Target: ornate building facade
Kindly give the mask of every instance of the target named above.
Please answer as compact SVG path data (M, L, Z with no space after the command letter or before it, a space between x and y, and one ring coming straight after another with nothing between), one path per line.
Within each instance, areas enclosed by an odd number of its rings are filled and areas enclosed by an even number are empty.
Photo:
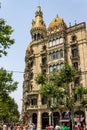
M40 94L39 92L39 88L40 86L36 84L35 79L38 73L42 72L45 73L50 74L53 70L59 71L60 69L63 65L65 61L69 62L67 63L74 66L78 71L78 75L76 80L74 84L74 86L79 83L83 84L83 86L87 86L87 66L86 68L87 62L87 34L86 25L84 22L67 27L66 22L65 24L64 20L57 16L53 20L49 25L47 29L43 19L43 14L40 6L38 6L35 14L35 18L32 22L32 26L30 32L31 32L32 40L29 44L26 50L25 60L25 64L23 88L23 101L22 116L24 121L28 121L30 123L32 122L36 124L38 130L44 129L49 123L49 117L50 113L45 103L44 99L42 99ZM65 112L63 109L62 113L58 110L56 110L53 114L54 123L56 124L57 123L58 124L60 119L62 118ZM78 113L78 107L77 107L74 112L74 116L80 114L80 115L87 123L86 111L81 109Z

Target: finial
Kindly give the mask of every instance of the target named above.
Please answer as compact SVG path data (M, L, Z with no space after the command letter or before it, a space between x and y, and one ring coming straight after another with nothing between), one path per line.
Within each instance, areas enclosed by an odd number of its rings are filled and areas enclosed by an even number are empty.
M37 8L38 13L40 10L41 12L41 7L39 5Z

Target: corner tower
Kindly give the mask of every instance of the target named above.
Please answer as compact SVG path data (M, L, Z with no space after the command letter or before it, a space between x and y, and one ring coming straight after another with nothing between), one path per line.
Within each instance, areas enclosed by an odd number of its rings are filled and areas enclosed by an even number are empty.
M38 6L35 14L35 18L32 22L32 26L30 32L31 32L32 40L29 44L26 50L25 61L25 69L24 74L23 91L23 109L22 107L23 115L23 119L24 121L28 121L30 123L32 122L37 126L38 130L41 130L41 111L42 113L41 99L39 91L40 87L39 89L40 86L37 85L35 81L35 79L38 73L42 72L43 71L41 70L46 71L46 58L47 60L46 53L46 44L47 44L46 40L47 32L45 24L43 18L43 14L40 6Z
M41 8L42 7L38 6L35 14L35 20L32 20L32 26L31 30L32 40L38 40L44 38L46 35L46 28L45 24L43 20L43 14L41 10Z

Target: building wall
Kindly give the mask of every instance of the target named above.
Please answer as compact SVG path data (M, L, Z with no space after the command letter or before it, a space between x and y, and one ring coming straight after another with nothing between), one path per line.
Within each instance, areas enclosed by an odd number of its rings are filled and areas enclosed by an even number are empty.
M37 120L36 122L38 130L40 130L42 127L42 114L46 112L47 112L49 116L50 114L49 110L47 110L47 106L46 105L42 105L41 100L41 96L39 92L39 88L40 86L36 84L35 79L38 73L42 72L43 69L45 69L47 74L49 74L49 68L50 66L54 66L58 64L63 64L66 60L71 66L74 62L78 62L78 70L80 79L80 83L82 83L84 87L87 86L87 66L86 68L87 62L87 44L86 27L85 23L81 23L70 27L66 28L64 24L64 26L59 26L59 29L55 29L51 31L48 28L47 33L47 35L44 35L44 38L33 40L32 41L28 46L25 57L25 71L23 87L23 109L22 111L24 120L29 122L30 124L33 120L32 119L32 115L35 113L37 116ZM63 50L63 57L57 59L55 58L50 60L49 55L61 50ZM55 41L61 37L62 38L62 42L58 44L51 46L49 46L50 41L51 42L55 42ZM72 50L76 47L78 51L78 55L75 57L72 56ZM46 57L47 58L46 63L43 67L42 62L42 57ZM32 99L34 99L35 98L37 100L37 104L32 104ZM30 74L31 73L33 74L32 78L28 77L31 75L26 76L26 73ZM61 117L61 111L60 113L58 109L57 113L58 111L60 114L60 119ZM47 48L43 49L44 45ZM33 61L33 65L31 64L31 61ZM37 30L37 34L39 31L40 30ZM32 65L30 66L29 66L30 64ZM56 43L52 43L54 44ZM32 50L32 54L31 52Z

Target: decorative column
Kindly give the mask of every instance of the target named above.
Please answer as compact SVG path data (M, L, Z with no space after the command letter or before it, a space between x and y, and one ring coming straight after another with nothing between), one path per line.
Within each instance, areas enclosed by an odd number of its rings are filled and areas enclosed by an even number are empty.
M37 119L37 130L41 130L41 121L42 121L41 117L41 113L40 109L41 105L41 96L42 95L38 94L38 111L37 116L38 114Z
M86 128L87 126L87 112L85 108L85 118Z
M38 113L37 126L37 130L41 130L41 111L39 109Z
M51 121L51 116L52 112L50 110L49 115L49 125L51 125L52 119Z

